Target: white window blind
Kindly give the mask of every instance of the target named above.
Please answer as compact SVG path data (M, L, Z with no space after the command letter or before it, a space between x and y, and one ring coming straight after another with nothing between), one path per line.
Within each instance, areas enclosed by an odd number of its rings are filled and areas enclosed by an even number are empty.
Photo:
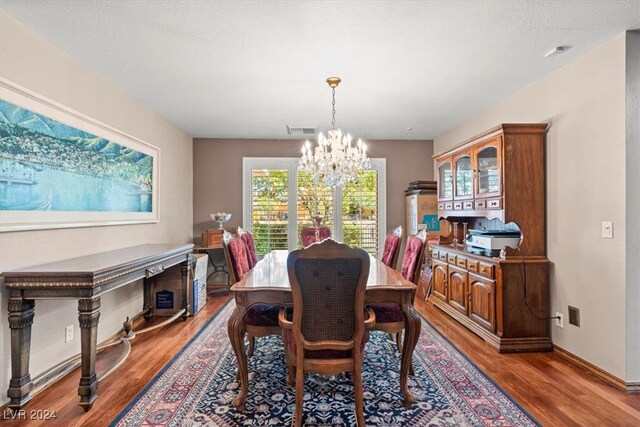
M368 170L358 174L358 182L347 184L342 191L342 210L341 215L343 239L346 244L362 248L374 255L379 254L380 242L380 216L378 182L378 170Z
M358 182L349 184L341 189L331 189L319 184L314 185L309 174L297 170L299 160L295 158L243 158L243 227L253 233L258 255L261 256L275 249L286 249L291 250L301 247L300 234L302 228L313 224L312 216L316 214L323 217L322 225L330 227L332 238L351 246L360 247L377 257L384 238L386 227L386 159L371 159L372 169L360 173Z
M250 229L253 234L256 247L257 255L263 255L273 250L280 249L288 249L288 218L289 196L288 192L289 170L267 170L259 169L251 171L251 225Z

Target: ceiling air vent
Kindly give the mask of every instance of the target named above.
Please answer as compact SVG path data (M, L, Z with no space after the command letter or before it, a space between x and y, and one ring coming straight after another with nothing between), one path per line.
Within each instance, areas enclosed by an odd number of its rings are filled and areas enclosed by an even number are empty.
M292 126L286 125L288 135L316 135L317 131L318 131L318 127L312 127Z

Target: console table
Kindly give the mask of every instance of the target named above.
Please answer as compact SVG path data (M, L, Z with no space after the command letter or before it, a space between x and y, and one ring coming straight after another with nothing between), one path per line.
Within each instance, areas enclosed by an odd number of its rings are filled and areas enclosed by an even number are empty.
M189 257L193 250L193 244L147 244L1 273L9 293L8 306L11 335L11 363L12 375L7 393L10 408L19 409L29 400L33 384L29 371L31 331L36 299L66 299L73 298L78 300L79 324L81 332L81 375L78 391L80 398L79 405L86 411L90 410L97 395L98 378L95 371L98 321L100 316L101 295L140 279L144 281L143 307L146 319L153 317L151 278L161 273L167 268L177 264L182 265L182 318L186 319L188 313L187 284L190 266Z

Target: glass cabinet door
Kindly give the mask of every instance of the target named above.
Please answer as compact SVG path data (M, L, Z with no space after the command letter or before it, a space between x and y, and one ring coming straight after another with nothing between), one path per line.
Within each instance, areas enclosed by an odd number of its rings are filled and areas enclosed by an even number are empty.
M451 165L451 161L445 161L438 166L438 184L438 198L441 200L451 199L453 194L453 179Z
M486 146L476 153L478 173L477 195L483 195L496 194L500 192L500 170L498 160L498 150L496 146Z
M473 172L471 162L471 155L464 155L456 159L455 164L456 175L455 178L455 198L466 198L472 196L473 186Z

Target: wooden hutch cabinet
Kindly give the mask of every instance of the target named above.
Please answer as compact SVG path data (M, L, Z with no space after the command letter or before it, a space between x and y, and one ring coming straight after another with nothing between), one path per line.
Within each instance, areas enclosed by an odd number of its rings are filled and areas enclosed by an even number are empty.
M488 218L502 217L502 159L503 135L498 135L458 151L440 156L436 158L439 182L438 203L439 211L447 212L448 216L482 215Z
M547 351L552 349L549 333L548 261L546 257L545 236L545 136L547 124L503 124L472 139L449 151L435 156L438 184L438 216L452 223L465 224L471 229L508 230L520 231L519 248L506 247L499 256L493 257L472 253L466 247L462 228L451 227L451 235L432 246L432 289L428 300L477 334L500 352Z

